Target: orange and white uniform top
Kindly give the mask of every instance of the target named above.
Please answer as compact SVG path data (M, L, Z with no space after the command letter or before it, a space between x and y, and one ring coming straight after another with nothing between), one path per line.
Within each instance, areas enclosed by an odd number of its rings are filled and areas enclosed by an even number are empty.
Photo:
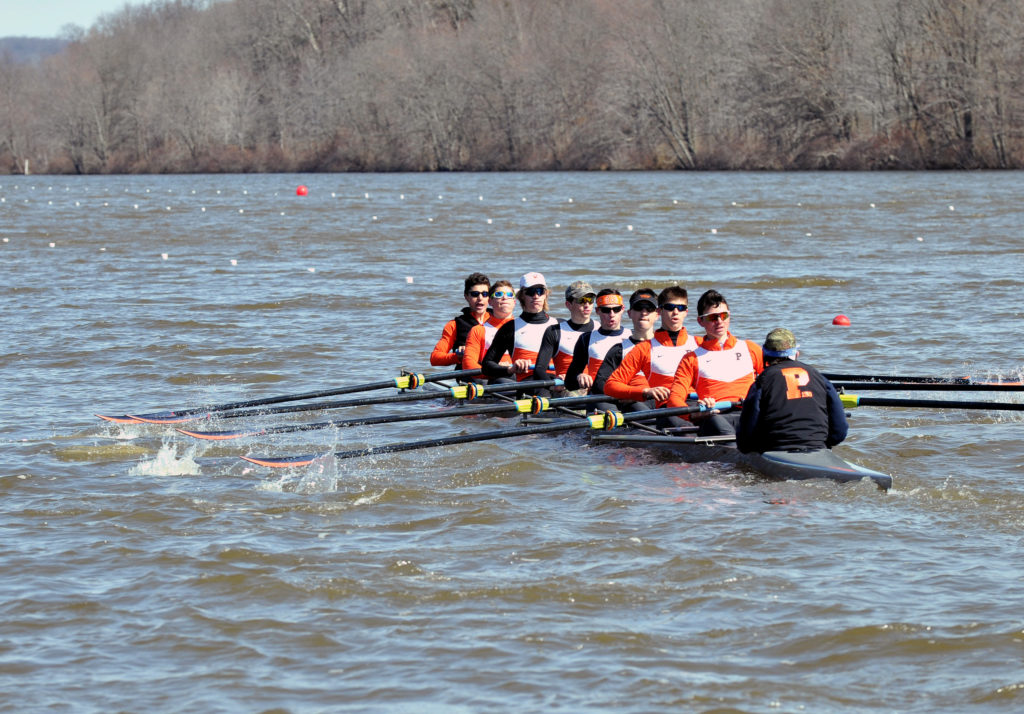
M646 388L660 386L671 387L681 360L699 348L699 342L692 336L688 334L684 328L674 336L666 330L660 329L656 331L651 341L638 343L623 357L622 362L608 378L604 386L604 393L616 399L635 401L644 401L643 392ZM642 374L646 383L636 378Z
M559 322L545 313L529 313L525 311L518 316L499 327L481 362L481 366L484 376L491 378L505 377L511 374L507 364L503 363L503 355L507 353L513 362L522 359L535 365L534 371L516 374L517 381L523 381L528 379L541 380L550 378L548 369L559 346Z
M492 343L499 328L513 318L510 315L504 318L497 318L490 314L487 321L472 328L467 336L462 364L463 369L480 369L484 355ZM501 364L511 364L511 356L506 353L501 357Z
M461 313L447 322L443 328L441 337L432 351L429 362L433 366L462 365L462 354L456 350L464 348L469 333L473 327L481 323L468 307L462 309ZM485 319L489 317L491 313L485 313Z
M685 406L687 398L691 392L696 392L698 399L711 397L718 401L740 402L744 399L755 378L764 368L764 360L761 346L749 340L739 340L729 333L724 341L720 342L705 338L700 347L681 361L676 371L668 403L669 407Z
M596 330L591 333L587 350L587 365L585 371L591 378L596 378L599 370L610 349L616 345L622 346L632 334L631 328L623 328L612 334L605 334L600 330Z
M576 345L581 335L594 331L599 326L593 319L579 327L575 327L566 319L559 320L560 336L558 349L553 360L556 374L560 379L564 377L571 363Z

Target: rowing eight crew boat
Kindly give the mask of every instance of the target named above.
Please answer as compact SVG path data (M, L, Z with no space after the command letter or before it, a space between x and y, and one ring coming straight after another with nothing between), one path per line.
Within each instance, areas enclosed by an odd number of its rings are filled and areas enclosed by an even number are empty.
M506 402L481 406L470 406L287 425L242 427L226 431L177 430L195 438L221 441L251 436L403 421L444 418L472 414L522 414L527 422L516 427L336 452L276 457L242 456L248 462L270 467L301 467L326 457L342 459L432 447L571 430L591 431L593 443L656 450L687 462L716 462L737 464L772 479L797 480L824 478L842 483L869 479L883 489L891 488L892 476L848 462L829 450L802 453L778 452L745 455L736 449L732 437L701 437L660 432L642 422L651 418L650 412L597 412L586 417L577 410L589 403L608 399L600 395L550 399L517 399L503 392L556 385L556 380L493 385L467 384L447 388L445 381L480 374L477 369L426 375L405 373L398 378L310 392L259 398L231 403L158 412L96 416L116 423L161 424L264 417L274 414L331 410L346 407L442 398L463 402L488 394ZM984 391L1020 391L1024 386L1020 381L979 382L970 378L888 377L825 374L838 388L845 408L863 406L1024 411L1024 402L1003 402L864 397L843 392L846 388L894 390L948 388ZM313 398L397 387L401 393L396 395L318 402L307 401ZM697 416L708 408L696 405L658 410L661 416ZM550 410L564 414L570 418L532 419L527 416ZM714 408L729 409L739 406L723 402ZM272 406L283 402L304 402L298 405ZM437 388L416 393L420 385ZM841 383L840 379L865 381Z

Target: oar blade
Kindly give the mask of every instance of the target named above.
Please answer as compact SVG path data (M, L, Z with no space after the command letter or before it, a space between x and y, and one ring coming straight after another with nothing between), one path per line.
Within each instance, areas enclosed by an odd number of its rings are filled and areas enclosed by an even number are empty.
M97 413L95 416L103 420L114 423L127 424L136 424L141 423L137 418L127 415L106 415Z
M243 456L241 458L246 461L261 466L273 468L283 468L308 466L318 459L323 457L325 454L314 454L312 455L289 456L275 457Z
M141 423L167 425L209 419L211 415L207 413L203 414L182 414L171 412L160 413L133 415L127 415Z
M175 430L179 433L199 439L219 441L226 440L231 440L251 436L265 434L267 430L259 429L214 431L193 431L179 428Z

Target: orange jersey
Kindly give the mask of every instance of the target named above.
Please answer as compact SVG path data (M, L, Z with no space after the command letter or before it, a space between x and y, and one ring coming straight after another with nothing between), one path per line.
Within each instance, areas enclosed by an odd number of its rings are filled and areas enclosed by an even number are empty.
M462 363L463 369L480 369L483 357L490 346L498 329L512 318L511 315L503 319L496 318L492 316L485 322L472 328L467 337ZM511 364L511 357L506 353L501 360L501 364Z
M464 346L469 332L474 324L481 324L468 309L464 308L462 313L446 323L442 331L442 336L435 346L430 357L430 365L435 366L462 365L462 355L454 350ZM489 317L489 314L485 313L485 317Z
M604 393L614 398L635 401L644 401L643 392L646 388L661 386L670 387L673 382L676 368L685 355L691 354L699 345L696 339L688 335L684 329L679 332L674 343L667 331L659 329L655 332L653 341L639 343L626 354L618 368L610 375L604 386ZM637 378L643 376L643 381Z
M695 391L699 399L711 397L718 401L738 402L743 400L755 378L764 368L762 348L750 340L740 340L729 334L723 344L706 339L697 350L683 358L677 369L668 403L669 407L685 406L688 395Z

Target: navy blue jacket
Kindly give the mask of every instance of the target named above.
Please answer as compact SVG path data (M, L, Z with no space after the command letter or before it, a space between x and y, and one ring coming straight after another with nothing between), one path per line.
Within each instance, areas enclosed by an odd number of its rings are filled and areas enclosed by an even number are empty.
M737 446L741 452L790 451L809 451L829 448L845 440L848 428L842 403L833 385L814 368L799 361L788 359L766 367L752 385L745 399L737 433Z

